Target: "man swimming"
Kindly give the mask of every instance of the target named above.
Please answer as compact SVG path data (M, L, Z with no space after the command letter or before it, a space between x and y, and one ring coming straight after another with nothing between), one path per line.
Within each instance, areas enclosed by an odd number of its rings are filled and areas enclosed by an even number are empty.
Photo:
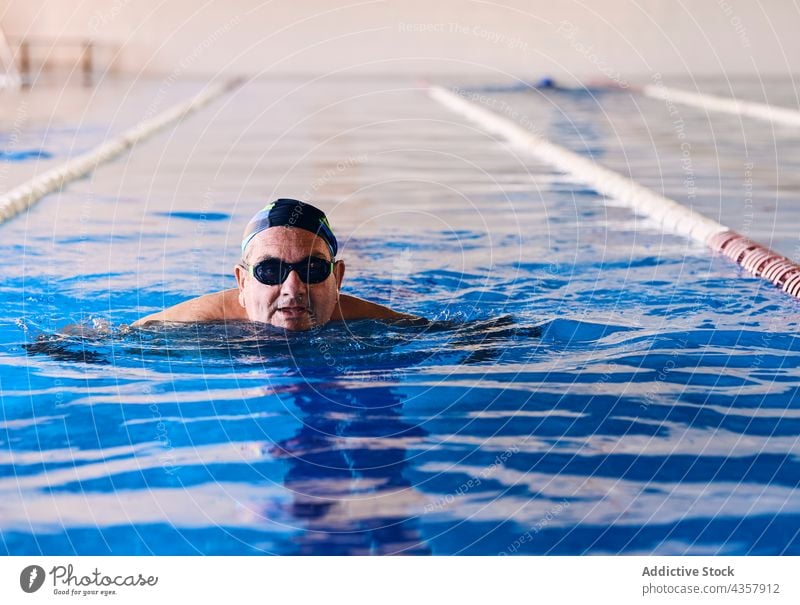
M255 214L245 229L241 245L242 259L233 269L238 287L189 300L138 320L132 325L141 326L151 322L251 321L265 323L290 330L307 330L324 325L330 321L366 319L393 320L420 319L378 304L340 293L345 270L344 260L336 260L338 243L323 212L310 204L290 199L279 199Z

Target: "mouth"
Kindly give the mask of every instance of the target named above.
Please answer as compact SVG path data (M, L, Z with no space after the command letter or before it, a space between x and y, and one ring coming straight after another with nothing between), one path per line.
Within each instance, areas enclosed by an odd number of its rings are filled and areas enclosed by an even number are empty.
M300 306L285 306L277 309L277 312L281 313L285 318L292 319L297 319L305 317L310 315L310 310L308 307Z

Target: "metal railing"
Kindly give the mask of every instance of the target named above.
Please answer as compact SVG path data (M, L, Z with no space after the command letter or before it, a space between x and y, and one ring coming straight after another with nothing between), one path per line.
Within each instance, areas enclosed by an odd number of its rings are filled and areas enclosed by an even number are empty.
M41 72L50 68L55 61L62 62L65 52L74 54L73 70L78 66L84 85L91 85L93 81L95 62L95 55L98 47L103 47L108 45L99 44L91 38L75 38L36 36L27 36L23 38L11 38L11 47L16 46L15 56L17 69L22 86L30 86ZM33 66L37 51L45 49L46 54L38 66Z

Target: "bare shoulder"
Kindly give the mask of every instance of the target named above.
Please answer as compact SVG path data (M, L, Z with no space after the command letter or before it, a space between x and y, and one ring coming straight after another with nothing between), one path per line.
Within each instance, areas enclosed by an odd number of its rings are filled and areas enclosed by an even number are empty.
M150 322L199 322L233 320L246 320L247 318L244 308L238 302L238 290L234 288L205 295L185 301L161 311L147 316L138 320L131 325L135 327L142 326Z
M182 323L218 321L248 321L245 309L239 304L237 288L233 288L188 300L140 319L133 323L133 327L140 327L152 322L171 322ZM416 316L395 311L391 308L356 297L343 294L339 296L339 303L331 319L335 321L366 319L373 319L393 321L406 320L422 320Z
M423 318L412 315L396 311L388 307L353 296L341 294L339 297L339 305L332 319L339 320L374 319L385 320L419 320Z

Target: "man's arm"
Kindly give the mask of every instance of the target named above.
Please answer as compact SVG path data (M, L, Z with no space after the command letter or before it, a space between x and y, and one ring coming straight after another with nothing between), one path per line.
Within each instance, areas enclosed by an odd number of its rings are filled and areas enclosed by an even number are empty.
M142 326L149 322L193 322L216 321L247 321L248 317L245 310L238 301L238 289L234 288L191 299L140 319L133 323L133 327ZM421 318L411 315L397 312L385 306L352 296L341 294L331 320L379 319L384 320L417 320Z

